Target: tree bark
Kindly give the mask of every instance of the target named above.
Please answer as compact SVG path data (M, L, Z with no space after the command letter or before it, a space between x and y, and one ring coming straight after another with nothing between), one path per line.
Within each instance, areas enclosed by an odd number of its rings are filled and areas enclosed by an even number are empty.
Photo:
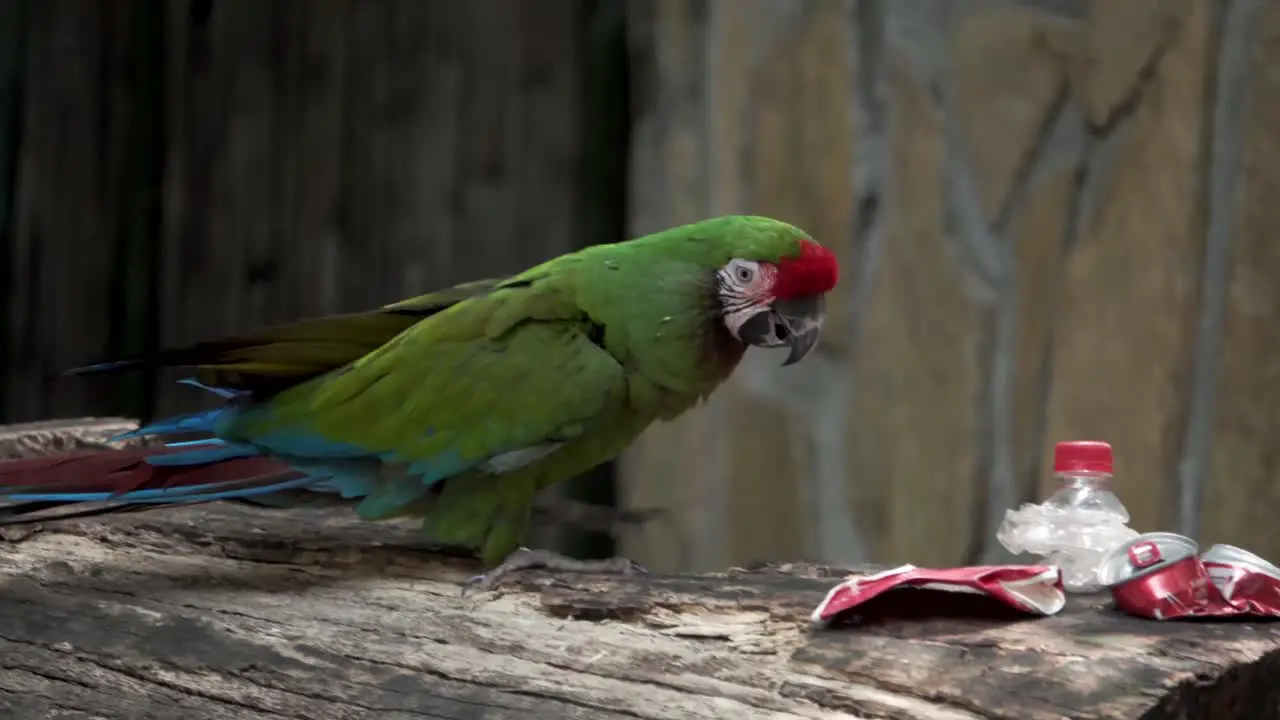
M496 592L462 597L457 582L479 570L474 560L427 546L411 523L363 523L343 513L312 511L275 512L229 505L210 505L48 526L0 545L0 717L80 719L433 718L888 718L896 720L1247 719L1279 718L1280 626L1258 623L1158 623L1121 616L1102 596L1073 597L1066 610L1055 617L1016 621L954 617L901 619L836 629L811 630L806 618L842 570L800 563L696 576L551 576L529 571ZM23 453L98 441L129 426L128 421L96 421L98 429L42 430L45 439L0 428L0 456L17 454L14 435L26 436Z

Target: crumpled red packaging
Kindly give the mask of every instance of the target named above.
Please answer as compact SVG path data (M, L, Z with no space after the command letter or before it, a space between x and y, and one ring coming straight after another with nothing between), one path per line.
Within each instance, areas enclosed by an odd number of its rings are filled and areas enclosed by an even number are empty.
M923 604L926 612L935 607L939 616L955 614L956 601L964 597L966 606L972 607L974 596L982 598L991 610L1013 611L1033 616L1049 616L1060 612L1067 602L1060 569L1056 566L1029 565L978 566L940 569L920 568L910 565L902 566L877 573L852 575L830 590L811 615L811 622L824 627L846 613L858 614L872 600L890 593L901 594L912 593L915 604Z
M1153 532L1140 535L1112 552L1100 565L1099 578L1110 591L1118 609L1135 616L1159 621L1242 617L1280 619L1280 568L1246 549L1220 543L1201 554L1194 539L1176 533Z

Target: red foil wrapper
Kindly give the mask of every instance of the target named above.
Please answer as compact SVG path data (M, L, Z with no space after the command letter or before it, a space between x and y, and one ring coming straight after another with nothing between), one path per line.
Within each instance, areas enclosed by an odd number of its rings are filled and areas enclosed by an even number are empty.
M1030 615L1049 616L1061 611L1066 601L1060 570L1057 566L1029 565L981 566L941 569L918 568L908 564L893 569L871 574L852 575L830 590L824 599L811 613L811 622L826 626L843 613L863 609L867 603L888 593L911 593L931 606L937 606L938 616L955 614L948 606L958 604L959 598L972 599L976 594L997 609L1012 610Z

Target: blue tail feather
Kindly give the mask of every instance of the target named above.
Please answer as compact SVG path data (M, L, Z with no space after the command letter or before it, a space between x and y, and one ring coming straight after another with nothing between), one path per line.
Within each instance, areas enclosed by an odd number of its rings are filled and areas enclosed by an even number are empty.
M140 438L150 436L181 433L204 432L217 435L218 430L234 417L240 408L232 406L225 406L217 408L187 413L166 418L148 423L132 431L115 436L109 442ZM195 378L185 378L177 382L197 387L227 400L233 400L249 395L246 391L208 385ZM198 443L206 443L210 440L191 441ZM170 447L177 446L169 443Z
M247 487L237 487L231 490L225 490L226 483L216 483L204 485L140 490L117 494L105 492L93 493L49 493L15 494L3 496L9 502L114 502L130 504L167 504L235 499L273 493L285 490L302 488L316 482L316 477L306 476L270 485Z
M208 385L194 378L185 378L178 381L178 383L193 386L216 395L224 399L231 400L251 395L248 391L238 390L230 388L225 388Z
M119 441L157 435L197 432L216 433L219 427L229 419L236 409L228 407L183 414L148 423L132 431L120 434L110 439L109 442Z
M252 437L254 445L272 453L288 456L320 460L357 460L361 459L376 460L384 459L379 454L361 446L333 441L303 430L285 430Z
M156 466L176 466L208 464L225 460L258 456L263 455L258 449L251 446L236 444L228 444L221 441L216 441L209 447L189 450L180 453L150 456L145 459L148 464ZM166 444L166 447L194 446L194 442Z

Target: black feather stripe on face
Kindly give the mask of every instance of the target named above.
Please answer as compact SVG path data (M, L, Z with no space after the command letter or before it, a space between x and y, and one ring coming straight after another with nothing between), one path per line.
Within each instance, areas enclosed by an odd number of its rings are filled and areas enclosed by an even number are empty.
M718 304L719 313L722 317L746 309L754 304L753 298L743 289L728 282L718 273L716 280L716 290L714 297Z
M719 302L722 324L733 338L741 343L743 326L753 317L769 310L771 300L770 287L772 281L771 266L741 259L734 259L715 272L716 296Z
M745 353L746 347L727 326L726 319L731 312L741 312L750 302L721 272L717 271L710 282L706 284L704 293L705 303L704 310L707 320L703 354L704 362L720 369L727 376L738 365Z

